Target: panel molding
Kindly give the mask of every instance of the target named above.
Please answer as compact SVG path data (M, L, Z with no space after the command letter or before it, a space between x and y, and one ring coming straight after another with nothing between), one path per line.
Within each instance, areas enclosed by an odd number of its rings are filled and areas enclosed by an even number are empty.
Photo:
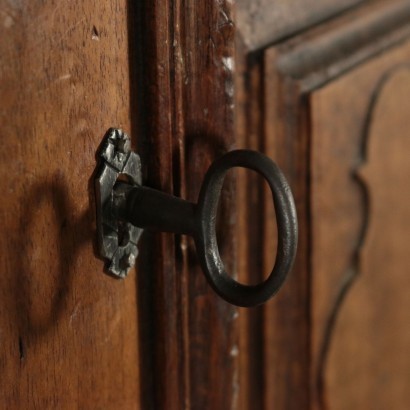
M374 121L373 106L378 99L384 83L407 65L402 62L409 58L409 46L407 42L404 46L392 48L388 55L374 59L334 82L311 94L314 127L313 136L314 153L312 161L314 192L312 200L315 205L312 217L316 227L312 236L314 261L312 266L313 290L320 293L312 293L313 302L317 305L313 323L314 338L312 372L314 405L321 409L357 406L347 401L335 407L330 403L341 397L351 400L354 395L341 393L333 395L329 393L328 382L329 374L334 378L337 368L343 366L343 354L338 354L339 360L338 365L329 368L329 354L335 342L339 344L335 329L340 326L340 318L345 310L349 296L356 292L362 281L362 254L369 228L369 216L375 205L370 200L368 179L364 178L362 168L366 166L366 147L370 124ZM351 318L361 318L361 308L356 296L356 306L354 313L350 310ZM333 128L319 117L329 118L336 113L335 108L340 113L334 120ZM349 215L344 225L336 220ZM323 242L324 233L329 237L328 242ZM361 390L355 384L352 391ZM330 235L328 230L337 232ZM344 321L345 331L348 324ZM366 404L362 403L358 407L362 407ZM319 304L318 297L323 301ZM325 172L323 166L328 167Z
M365 1L363 0L346 0L342 1L324 0L312 0L308 1L304 0L294 0L278 1L273 4L271 0L237 0L236 4L237 8L236 19L237 23L238 33L247 48L248 52L253 52L267 47L272 44L297 33L307 28L348 10Z
M354 12L314 29L279 46L280 54L277 63L278 70L285 76L300 82L302 92L308 93L343 75L350 70L368 60L405 41L410 35L410 27L408 23L410 19L410 3L406 0L401 0L396 2L380 3L375 6L365 6Z
M273 301L242 322L254 331L251 340L264 350L253 363L248 360L246 364L259 378L250 382L250 391L243 398L259 403L262 397L261 408L291 408L306 409L319 406L317 389L322 381L316 375L317 357L312 359L311 316L312 267L311 252L313 244L312 232L311 175L311 96L314 92L339 79L355 69L388 51L394 50L404 44L410 37L410 4L406 1L373 2L356 8L290 39L263 50L252 51L240 36L237 42L237 122L236 129L240 146L251 147L262 150L280 165L289 179L295 196L301 229L298 256L292 273L281 291ZM325 333L319 368L324 366L326 352L331 342L331 334L339 310L355 276L355 269L350 269L341 280L340 292L335 292L331 303L334 312L329 314L327 337ZM275 246L274 223L269 222L263 227L252 226L253 236L264 235L264 247L260 251L264 260L260 273L268 270L272 262L271 248ZM274 219L271 210L265 207L259 219L270 221ZM363 232L357 236L359 244L364 233L366 223L363 219ZM244 347L249 348L249 339L242 335ZM358 261L358 247L351 260ZM248 257L247 263L251 266L252 258Z

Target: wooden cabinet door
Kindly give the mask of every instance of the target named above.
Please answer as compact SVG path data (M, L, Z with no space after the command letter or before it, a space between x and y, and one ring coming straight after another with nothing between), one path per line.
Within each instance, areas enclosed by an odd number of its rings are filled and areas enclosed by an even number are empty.
M145 184L195 201L205 172L214 159L233 147L233 73L234 29L230 2L128 1L12 1L2 0L0 10L0 86L1 140L4 145L1 156L1 190L4 196L0 209L1 226L0 323L0 407L26 409L33 408L142 409L231 408L236 404L237 372L236 309L219 298L209 287L199 267L193 245L187 238L166 234L147 234L141 244L138 270L121 282L103 274L103 263L95 253L95 210L93 184L97 150L108 127L120 127L129 133L143 163ZM221 207L222 217L220 251L228 270L234 272L234 198L232 184L228 179Z
M0 297L0 407L10 409L281 409L408 409L406 383L409 378L407 265L408 207L407 115L410 78L410 5L407 0L371 1L356 0L284 1L218 0L202 1L159 0L0 1L1 180ZM192 240L184 236L145 232L139 246L138 267L124 280L116 280L103 274L103 263L95 253L95 211L93 184L97 150L108 127L121 127L131 135L133 147L141 157L145 184L195 202L205 173L214 159L233 148L250 148L266 153L280 165L291 184L297 205L300 229L298 255L293 269L281 292L263 307L244 309L229 305L213 292L200 269ZM274 263L276 243L275 212L261 179L240 169L227 175L218 213L218 244L226 269L241 282L258 283Z
M407 240L410 233L407 214L410 200L408 187L409 169L405 157L408 149L407 114L409 108L410 6L408 0L370 3L335 15L329 20L282 41L279 34L271 33L270 46L253 49L253 43L264 37L256 32L264 25L245 16L239 23L245 31L253 27L253 41L239 37L238 120L238 134L244 142L264 151L277 161L291 181L298 209L300 232L298 257L294 269L282 291L257 314L248 313L247 326L255 332L242 336L253 355L247 357L247 372L241 369L248 387L243 397L244 408L250 408L255 396L259 398L260 408L273 409L406 409L410 405L406 388L410 376L409 349L409 280L406 273L409 262ZM272 211L267 209L259 232L265 235L258 255L265 273L272 262L271 247L275 239ZM296 13L285 18L298 18ZM249 256L251 266L256 261ZM249 378L249 368L255 372Z
M102 263L94 253L95 217L93 178L96 150L108 126L115 125L130 129L130 84L126 1L79 1L0 1L0 74L1 156L0 165L2 201L0 207L1 228L0 247L0 407L6 409L138 408L139 364L136 279L132 274L127 282L115 281L102 273Z

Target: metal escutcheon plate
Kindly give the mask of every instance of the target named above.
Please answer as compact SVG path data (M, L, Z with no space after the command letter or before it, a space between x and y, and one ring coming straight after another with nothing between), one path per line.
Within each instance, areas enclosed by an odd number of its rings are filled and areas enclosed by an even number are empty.
M97 215L97 227L98 243L100 255L109 261L107 268L109 273L120 278L126 277L129 271L134 265L138 254L137 243L143 230L128 223L119 221L115 213L113 193L114 186L120 175L125 175L129 183L141 186L141 164L139 156L130 150L130 137L120 129L109 129L100 153L102 159L95 182Z

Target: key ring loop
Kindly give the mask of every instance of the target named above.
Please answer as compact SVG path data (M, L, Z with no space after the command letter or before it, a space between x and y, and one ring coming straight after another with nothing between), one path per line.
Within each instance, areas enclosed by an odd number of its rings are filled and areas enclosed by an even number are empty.
M265 302L277 292L283 283L296 255L298 232L296 209L290 188L283 174L274 162L267 157L257 152L248 150L236 150L227 153L212 164L207 172L201 188L198 204L197 215L199 226L195 235L197 253L206 276L210 284L217 293L228 302L243 307L259 305ZM276 261L270 275L265 281L255 285L245 285L238 282L228 275L219 254L216 236L216 217L219 199L226 172L233 167L241 167L253 170L262 175L267 181L271 190L276 213L278 237Z
M143 231L147 230L192 235L195 241L198 257L207 280L216 292L229 303L245 307L254 306L265 302L279 290L292 266L296 254L298 230L295 206L290 188L283 174L273 161L258 152L246 150L239 150L228 152L212 164L206 174L200 191L199 200L196 204L141 184L141 164L139 156L131 150L129 138L121 129L111 129L108 133L100 154L103 160L95 179L96 187L97 227L100 255L108 260L107 272L118 278L124 278L135 263L138 253L137 243ZM243 167L256 171L266 179L271 191L276 213L278 237L276 261L269 277L263 282L253 286L241 284L228 275L219 254L215 227L218 204L225 176L228 170L234 167ZM120 175L127 175L127 182L119 179Z

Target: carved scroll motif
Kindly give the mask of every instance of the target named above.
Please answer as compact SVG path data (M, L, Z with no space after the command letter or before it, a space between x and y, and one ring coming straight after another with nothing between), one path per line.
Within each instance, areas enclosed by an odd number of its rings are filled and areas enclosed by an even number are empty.
M365 209L359 244L352 258L352 262L339 287L339 292L327 321L322 342L317 381L320 399L319 404L322 409L362 408L383 409L391 408L406 409L410 407L407 385L410 375L410 356L408 352L410 345L410 279L408 270L410 265L410 250L409 246L410 226L410 68L401 67L387 73L377 87L369 112L362 152L362 162L357 168L354 176L362 191Z

